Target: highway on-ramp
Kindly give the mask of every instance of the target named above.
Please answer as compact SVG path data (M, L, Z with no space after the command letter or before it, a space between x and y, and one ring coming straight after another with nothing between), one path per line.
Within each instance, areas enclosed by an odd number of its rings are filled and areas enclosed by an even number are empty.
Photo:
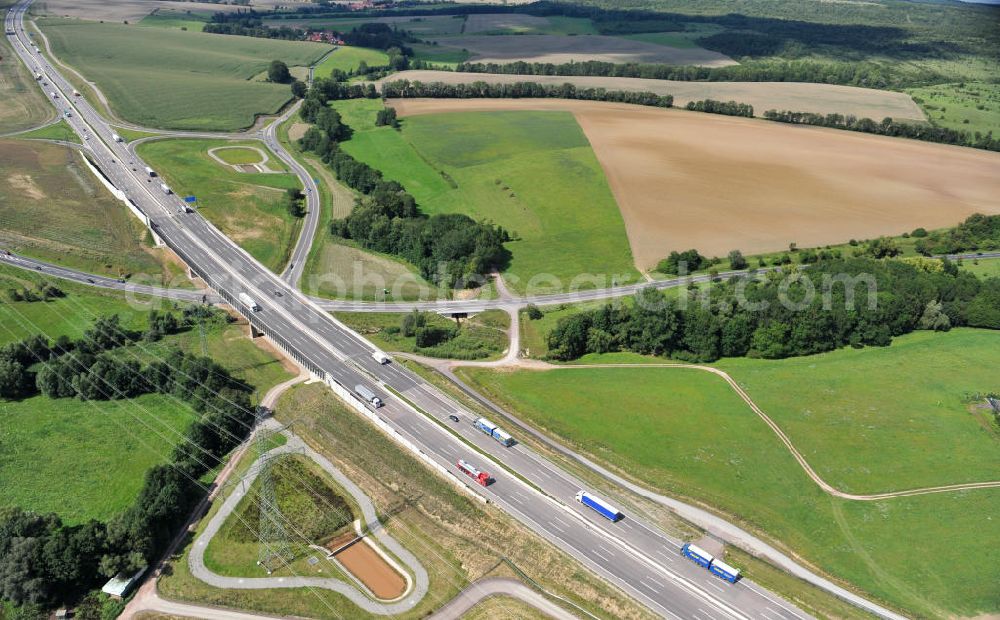
M123 145L111 140L112 128L84 99L72 96L73 88L34 48L23 28L23 14L31 0L12 7L5 22L9 40L30 70L44 74L44 90L58 110L71 113L65 120L84 138L86 156L148 221L148 226L212 288L247 317L252 325L315 375L350 392L360 383L375 389L386 403L374 413L430 460L464 480L454 464L462 457L493 473L496 482L490 486L466 485L662 617L704 620L710 618L804 618L808 615L747 579L730 586L679 555L677 544L654 526L630 514L614 524L573 500L584 484L526 446L505 447L473 427L473 415L417 375L393 363L381 365L371 357L375 347L332 317L283 279L271 273L198 214L185 211L181 200L160 190L159 181L144 172L145 164ZM259 308L256 312L239 300L241 295L251 297ZM449 421L449 414L459 417L459 423Z

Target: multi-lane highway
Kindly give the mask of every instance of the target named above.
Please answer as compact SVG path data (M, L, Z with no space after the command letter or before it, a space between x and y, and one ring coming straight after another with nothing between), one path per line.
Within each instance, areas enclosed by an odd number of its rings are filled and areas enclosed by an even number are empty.
M660 615L675 618L808 618L794 606L746 579L730 586L678 555L678 543L635 515L627 514L624 520L613 524L573 500L584 484L524 445L505 447L472 427L473 415L418 376L395 364L380 365L372 357L374 346L332 318L286 280L268 271L198 214L184 212L179 198L160 192L158 181L144 173L144 164L125 145L112 141L109 123L82 98L73 97L73 88L32 46L31 39L23 29L23 14L31 0L11 8L5 23L12 45L31 71L44 74L43 89L60 112L70 111L67 121L84 140L84 151L98 169L147 217L152 230L222 297L239 309L252 324L313 373L350 390L362 383L376 390L386 404L375 413L432 460L458 475L454 462L463 457L490 471L497 481L486 489L473 484L469 487ZM240 294L250 295L261 308L255 312L236 301Z

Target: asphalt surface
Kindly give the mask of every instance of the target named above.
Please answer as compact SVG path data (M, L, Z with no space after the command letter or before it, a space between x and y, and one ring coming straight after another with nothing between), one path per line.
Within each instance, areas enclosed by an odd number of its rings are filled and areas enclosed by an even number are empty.
M193 576L215 587L231 589L312 588L328 589L339 593L367 612L380 615L397 615L409 611L427 594L429 583L428 573L417 558L386 532L377 516L375 507L363 491L329 461L306 444L294 433L284 430L287 442L264 455L265 460L281 454L302 454L314 461L352 496L362 511L365 525L380 544L403 562L413 576L405 596L391 603L384 603L374 600L352 583L336 578L304 576L260 577L237 577L220 575L206 566L204 557L210 541L221 529L227 519L237 507L246 493L241 489L249 489L260 473L263 459L254 463L243 477L240 489L233 491L195 539L188 557L188 564ZM274 430L281 425L269 418L264 424Z
M43 88L58 109L72 111L66 120L85 140L85 152L99 170L147 216L152 229L193 271L248 318L249 322L311 372L349 390L362 383L374 389L386 404L375 412L412 445L463 480L454 463L462 457L491 472L496 482L485 488L470 482L467 486L661 616L680 619L735 618L807 618L805 613L746 579L730 585L678 555L678 541L670 539L653 526L629 514L614 524L574 500L575 493L586 485L519 443L507 449L472 426L474 416L421 378L396 364L379 365L372 357L374 346L335 320L281 278L268 271L196 213L183 213L180 199L160 192L158 179L146 177L142 162L122 144L111 141L112 128L84 99L72 97L72 86L30 47L30 39L21 27L21 18L30 0L15 5L6 18L7 29L17 31L8 37L16 51L32 71L40 69L46 75ZM260 310L254 311L237 300L241 294L254 299ZM460 421L452 424L447 416L456 415ZM417 412L407 401L427 413Z

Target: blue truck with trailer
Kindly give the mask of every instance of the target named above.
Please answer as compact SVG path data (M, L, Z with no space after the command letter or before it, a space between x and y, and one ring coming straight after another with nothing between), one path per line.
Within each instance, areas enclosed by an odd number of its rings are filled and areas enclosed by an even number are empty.
M725 563L720 560L715 559L709 568L710 572L719 577L731 583L735 583L740 577L740 570Z
M681 548L681 554L704 568L708 569L711 573L731 583L735 583L741 576L740 570L725 563L717 559L706 551L690 543L686 543Z
M474 421L474 426L486 434L492 437L504 446L509 447L514 443L513 437L488 420L481 417Z
M616 522L624 517L621 511L595 496L590 494L582 490L576 494L576 500L584 505L589 507L611 521Z

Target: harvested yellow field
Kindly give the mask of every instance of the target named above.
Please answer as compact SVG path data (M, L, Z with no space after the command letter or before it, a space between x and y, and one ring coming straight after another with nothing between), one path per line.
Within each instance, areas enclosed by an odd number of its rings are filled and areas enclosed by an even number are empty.
M175 0L41 0L32 4L32 14L79 18L88 20L125 21L132 23L140 21L145 16L158 9L169 9L177 11L205 12L209 13L219 11L231 12L243 7L218 3Z
M572 110L588 138L602 166L623 215L637 267L646 270L671 251L695 248L707 255L723 255L734 248L750 253L780 250L793 241L804 248L909 231L917 227L934 228L954 225L972 213L1000 214L1000 153L822 128L786 125L766 121L612 103L557 100L486 100L412 99L391 101L401 116L459 111L528 110Z
M738 64L725 55L701 48L676 48L630 39L598 35L565 36L552 34L526 36L512 35L446 37L438 40L440 46L468 50L472 55L469 61L505 63L519 61L549 63L563 63L589 61L617 63L658 63L715 67Z
M471 83L477 81L496 83L532 82L559 85L569 82L581 88L605 88L610 90L647 91L662 95L673 94L676 107L683 107L689 101L708 99L727 101L732 100L752 105L758 117L771 108L804 112L852 114L858 117L868 117L879 121L887 116L897 119L925 121L925 115L907 93L835 85L787 82L696 82L591 76L541 76L462 73L446 71L414 70L391 75L386 81L405 79L410 81L455 83Z

